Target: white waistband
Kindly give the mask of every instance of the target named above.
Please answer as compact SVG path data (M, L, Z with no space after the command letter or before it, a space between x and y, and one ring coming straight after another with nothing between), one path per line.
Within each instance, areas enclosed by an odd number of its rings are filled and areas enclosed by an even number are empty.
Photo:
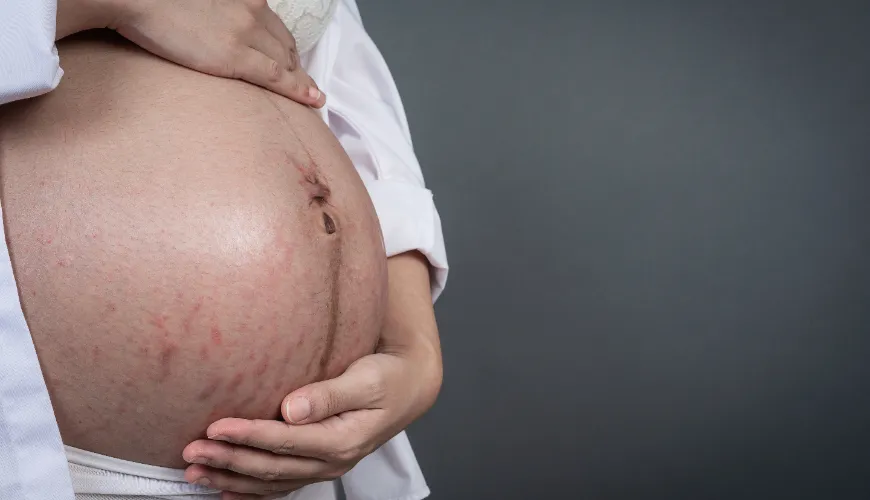
M187 483L184 479L184 470L167 468L127 461L68 446L65 447L73 488L77 496L82 495L104 495L108 498L173 498L182 497L188 500L211 500L219 498L218 491Z
M184 479L184 470L161 467L127 461L68 446L64 446L67 458L74 491L78 500L215 500L219 499L219 491L187 483ZM324 482L309 485L287 496L284 500L335 500L337 496L335 482Z

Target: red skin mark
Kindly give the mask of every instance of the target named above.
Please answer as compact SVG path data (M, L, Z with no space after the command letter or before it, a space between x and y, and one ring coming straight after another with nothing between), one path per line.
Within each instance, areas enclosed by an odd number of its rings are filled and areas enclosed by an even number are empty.
M90 234L90 236L92 239L96 239L97 238L99 233L98 232L94 232Z
M251 353L249 353L248 359L249 361L253 361L255 357L255 355L252 351Z
M202 345L200 349L200 360L205 362L209 360L210 359L210 355L208 345Z
M178 345L170 339L167 333L160 341L161 346L159 362L160 368L160 374L157 382L163 382L169 377L171 369L171 360L177 353L178 349Z
M37 237L37 242L38 242L43 245L50 245L53 241L51 237Z
M36 291L32 291L31 294L34 298L36 295Z
M148 356L150 353L150 348L146 346L140 346L140 353L144 356Z
M164 315L156 316L158 315L153 315L150 321L152 325L156 326L159 329L166 332L166 321L167 317Z
M260 376L262 376L267 370L268 369L270 360L269 359L267 354L260 362L255 372L255 375Z
M290 345L285 351L283 361L283 365L289 365L292 359L293 355L295 351L295 346ZM301 344L301 341L296 344L298 345Z
M240 387L244 380L245 374L241 372L237 372L233 379L227 384L226 390L231 393L235 391Z
M134 384L132 381L128 380L127 379L124 383L124 386L128 389L134 389Z
M197 396L197 401L203 401L211 397L218 389L223 382L223 380L219 377L215 377Z
M213 345L220 345L223 343L221 330L215 325L211 329L211 337Z
M117 311L117 308L115 304L111 302L107 303L105 311L104 316L108 316L108 315Z
M98 346L93 346L92 351L92 355L93 361L97 362L101 354L101 348Z
M127 411L127 400L123 399L119 404L116 410L118 416L125 414Z
M203 300L201 297L197 302L192 308L190 312L183 321L182 327L185 334L190 334L191 324L198 314L202 306ZM179 298L182 296L181 292L178 293Z
M57 266L60 267L70 267L71 263L71 259L67 258L57 259Z
M46 186L46 182L44 181L40 181L39 185L42 187L45 187Z

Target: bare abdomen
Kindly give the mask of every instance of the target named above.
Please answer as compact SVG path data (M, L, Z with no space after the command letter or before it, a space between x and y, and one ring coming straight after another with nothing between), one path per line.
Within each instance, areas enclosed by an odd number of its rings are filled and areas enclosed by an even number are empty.
M385 289L385 256L373 208L361 182L335 138L311 110L244 83L210 77L167 63L108 36L92 36L59 43L65 76L60 88L46 96L0 108L0 170L6 234L24 310L47 382L65 444L129 460L172 467L184 466L180 453L187 442L202 436L209 423L222 417L277 418L284 394L311 381L333 376L374 347L382 319Z

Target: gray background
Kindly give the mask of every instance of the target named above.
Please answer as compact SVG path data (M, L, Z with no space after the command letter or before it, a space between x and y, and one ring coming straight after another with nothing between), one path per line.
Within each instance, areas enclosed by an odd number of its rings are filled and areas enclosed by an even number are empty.
M439 403L409 430L436 500L504 498L673 499L870 499L870 57L869 2L695 2L683 1L542 2L494 0L418 2L359 0L366 25L391 66L406 105L418 154L442 215L452 272L447 291L437 305L447 373Z

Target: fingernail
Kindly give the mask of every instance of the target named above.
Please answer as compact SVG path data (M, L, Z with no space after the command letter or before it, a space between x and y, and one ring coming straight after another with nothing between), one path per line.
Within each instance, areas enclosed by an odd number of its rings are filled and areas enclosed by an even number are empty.
M227 440L226 436L218 434L212 436L208 436L208 438L212 440L223 441L227 441Z
M316 101L320 99L321 95L321 91L318 89L314 87L310 87L308 93L310 98Z
M207 462L205 458L201 456L195 456L187 460L189 463L198 464L206 464L206 461Z
M287 404L286 412L289 418L292 423L299 422L307 418L311 412L311 406L309 400L306 398L292 398Z
M203 477L195 481L195 484L206 487L211 487L212 483L210 479L206 477Z

